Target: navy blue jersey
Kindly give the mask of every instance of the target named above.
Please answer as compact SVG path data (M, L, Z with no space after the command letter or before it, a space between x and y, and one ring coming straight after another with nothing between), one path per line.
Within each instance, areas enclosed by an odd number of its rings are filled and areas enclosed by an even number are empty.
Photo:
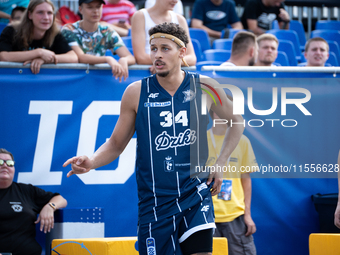
M141 91L135 126L137 135L137 149L136 172L139 200L139 223L145 223L152 222L177 213L201 202L210 191L205 183L205 179L190 176L190 170L194 171L196 166L204 166L207 158L207 140L206 136L207 124L207 116L201 114L201 98L202 92L199 85L199 75L191 72L185 72L185 78L173 97L159 84L155 75L149 77L142 80Z

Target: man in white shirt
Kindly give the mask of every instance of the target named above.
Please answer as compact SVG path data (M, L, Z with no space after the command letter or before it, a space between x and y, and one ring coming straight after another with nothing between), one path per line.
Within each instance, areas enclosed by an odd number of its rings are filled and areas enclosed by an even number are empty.
M239 31L235 36L233 40L232 47L231 55L230 59L220 65L223 66L252 66L255 64L257 57L257 52L258 45L257 47L256 37L254 33L245 31Z

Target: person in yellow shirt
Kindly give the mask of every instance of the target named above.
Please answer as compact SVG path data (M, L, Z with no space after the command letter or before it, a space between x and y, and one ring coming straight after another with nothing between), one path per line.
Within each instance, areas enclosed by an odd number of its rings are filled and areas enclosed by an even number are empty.
M215 219L216 227L214 237L226 237L228 240L228 255L240 254L251 255L256 254L256 250L252 234L256 232L256 225L252 219L250 207L251 203L251 182L250 173L258 170L258 166L256 160L250 141L244 134L242 136L237 146L231 155L229 161L223 169L223 181L221 191L217 196L213 196L213 201L215 213ZM213 165L221 149L224 138L228 128L228 124L217 124L207 131L209 154L207 165ZM215 113L212 117L219 119Z

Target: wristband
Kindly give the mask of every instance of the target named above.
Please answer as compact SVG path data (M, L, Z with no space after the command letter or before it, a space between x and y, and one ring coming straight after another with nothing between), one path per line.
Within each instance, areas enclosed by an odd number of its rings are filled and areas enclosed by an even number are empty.
M54 203L50 202L49 205L52 209L53 208L54 211L58 210L57 209L56 205Z

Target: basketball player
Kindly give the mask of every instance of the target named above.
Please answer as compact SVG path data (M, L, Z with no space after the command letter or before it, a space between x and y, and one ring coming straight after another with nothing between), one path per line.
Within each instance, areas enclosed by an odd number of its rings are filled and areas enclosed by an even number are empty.
M187 35L179 25L172 23L164 23L151 28L149 32L150 36L151 58L157 74L132 83L128 86L122 98L120 115L111 137L89 158L85 156L78 156L71 158L64 163L64 167L71 164L72 169L67 176L84 173L110 163L120 155L136 130L137 136L137 146L136 173L139 201L138 240L139 254L178 255L187 255L191 254L208 255L212 253L212 236L215 226L212 200L211 196L219 193L222 180L214 174L201 179L199 175L190 176L190 170L196 165L204 166L208 156L206 151L207 145L206 133L207 129L207 117L201 113L201 105L202 91L199 86L200 78L198 74L181 70L181 62L186 52ZM207 108L213 110L222 118L235 122L244 123L241 116L232 114L232 103L227 98L222 89L216 89L221 99L223 107L219 104L214 104L211 98L207 96ZM217 164L223 166L238 143L244 129L243 125L233 125L227 134L221 154L217 160Z

